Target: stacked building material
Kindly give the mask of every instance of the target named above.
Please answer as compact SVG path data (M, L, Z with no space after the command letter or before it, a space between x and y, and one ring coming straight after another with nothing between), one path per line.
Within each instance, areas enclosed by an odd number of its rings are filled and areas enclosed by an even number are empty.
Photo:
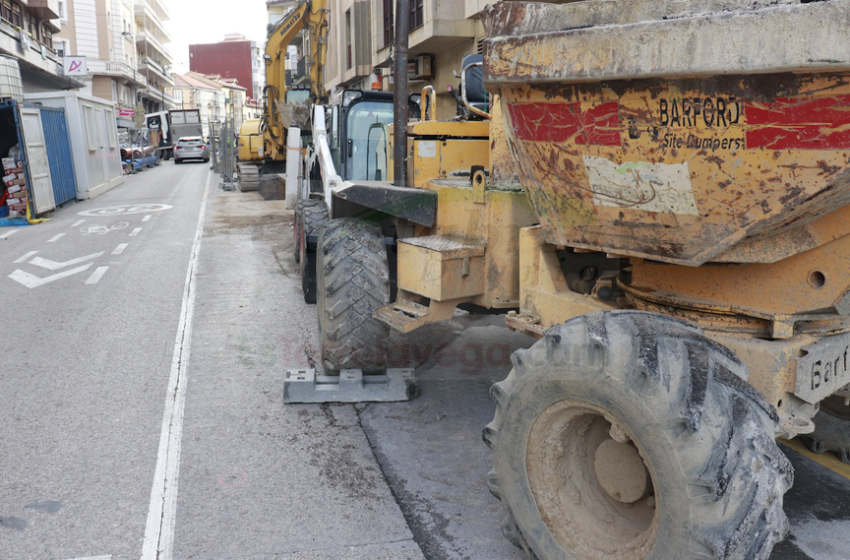
M1 213L10 217L26 216L27 211L28 197L25 174L23 167L23 162L13 157L2 158L3 169L4 168L2 189L3 193L2 198L3 202L0 206L5 206Z

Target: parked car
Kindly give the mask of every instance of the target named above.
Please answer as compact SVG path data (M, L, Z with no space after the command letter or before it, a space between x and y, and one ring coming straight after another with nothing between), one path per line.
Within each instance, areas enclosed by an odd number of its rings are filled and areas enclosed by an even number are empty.
M198 136L192 136L190 137L181 137L178 141L174 148L174 161L176 165L186 160L193 159L199 159L208 163L210 156L210 149L204 141L202 137Z

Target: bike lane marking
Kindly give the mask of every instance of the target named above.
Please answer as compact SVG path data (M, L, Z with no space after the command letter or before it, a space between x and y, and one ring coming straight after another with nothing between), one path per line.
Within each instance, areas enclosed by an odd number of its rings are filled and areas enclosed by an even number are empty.
M8 277L13 280L31 289L42 286L46 284L84 271L91 267L92 262L83 266L72 269L42 278L18 269L12 272Z
M136 228L128 235L131 236L136 236L141 232L142 228L138 227L140 228Z
M119 255L125 250L128 245L128 243L123 243L119 245L112 251L111 255Z
M0 239L5 239L12 235L21 229L22 228L17 228L0 235Z
M97 258L103 255L103 251L97 253L63 262L58 262L47 259L41 257L37 257L30 261L30 264L52 271L60 270L62 268Z
M18 264L23 262L30 257L38 253L38 251L30 251L18 259L14 261L13 260L13 264Z
M94 209L77 213L81 216L111 216L120 215L143 214L167 210L174 207L164 204L140 204L138 205L126 205Z
M64 233L59 233L52 238L47 241L49 243L55 242L56 241L63 237L66 234Z
M85 219L81 219L74 223L71 227L73 228L77 227L81 225L86 221Z
M149 214L143 217L141 221L144 223L150 220L152 216L153 215Z
M92 275L86 280L85 284L97 284L109 268L108 266L104 267L98 267Z

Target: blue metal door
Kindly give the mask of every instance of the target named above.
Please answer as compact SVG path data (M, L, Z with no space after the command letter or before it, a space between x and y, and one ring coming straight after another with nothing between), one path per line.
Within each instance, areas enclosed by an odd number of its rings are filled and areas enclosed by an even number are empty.
M41 115L56 206L60 206L76 199L77 191L74 166L66 120L65 112L63 108L39 106Z

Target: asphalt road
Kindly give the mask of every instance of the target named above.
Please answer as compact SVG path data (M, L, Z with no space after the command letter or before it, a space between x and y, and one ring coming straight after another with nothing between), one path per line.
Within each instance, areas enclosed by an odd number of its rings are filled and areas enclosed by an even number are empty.
M315 308L302 303L298 271L292 257L292 216L281 201L265 201L256 193L223 192L206 165L163 163L96 199L59 210L49 223L0 231L0 291L6 304L0 372L0 559L319 560L341 559L518 560L525 556L500 535L501 505L484 486L491 455L481 441L481 428L492 418L494 407L487 394L491 383L508 375L511 351L535 341L504 328L501 317L457 314L453 320L391 339L391 365L415 365L423 394L411 403L356 405L282 405L284 368L314 366L317 357ZM785 497L793 535L776 548L770 560L845 560L850 543L850 481L787 449L797 470L795 486Z

